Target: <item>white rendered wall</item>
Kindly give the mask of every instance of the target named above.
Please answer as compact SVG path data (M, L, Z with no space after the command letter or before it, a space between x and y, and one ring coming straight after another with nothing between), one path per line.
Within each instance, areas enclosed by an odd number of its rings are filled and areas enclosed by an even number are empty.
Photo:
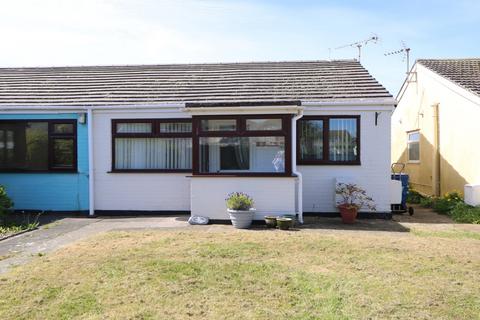
M111 173L112 150L111 119L161 118L175 118L188 117L183 113L179 112L175 113L154 112L150 110L136 110L132 112L118 112L96 111L94 115L94 157L95 169L94 173L95 193L95 210L133 210L156 211L190 211L190 182L188 178L189 173Z
M378 212L390 212L390 124L391 112L379 109L378 122L375 126L375 111L328 111L318 112L310 111L306 108L305 115L360 115L360 145L361 165L330 165L298 166L299 170L303 176L303 212L336 212L335 199L335 178L354 182L366 189L368 195L374 199Z
M112 157L111 119L162 118L174 118L189 117L187 113L180 112L174 113L156 112L149 110L135 110L131 112L96 111L94 117L94 154L95 210L189 211L192 207L192 214L206 215L214 219L227 219L225 204L225 197L229 192L243 191L252 195L256 201L259 212L256 218L261 218L267 214L291 214L295 212L295 178L247 177L236 178L214 177L199 177L189 178L190 173L110 173ZM303 175L303 212L337 212L335 205L334 182L337 177L350 178L366 189L376 202L378 211L390 211L390 112L383 108L377 108L381 113L375 126L375 108L370 107L368 111L357 111L363 107L349 107L348 111L341 107L316 109L306 106L305 115L361 115L361 166L298 166Z
M198 215L221 220L229 219L226 209L225 199L229 193L238 191L248 193L254 200L257 211L254 219L260 220L267 215L295 214L295 178L291 177L216 177L191 177L191 201L192 215Z

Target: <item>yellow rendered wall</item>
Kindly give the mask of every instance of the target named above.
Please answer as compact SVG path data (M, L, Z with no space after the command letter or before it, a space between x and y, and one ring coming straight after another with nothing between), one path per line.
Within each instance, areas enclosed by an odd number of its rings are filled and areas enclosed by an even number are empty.
M406 162L406 171L410 176L412 187L416 190L426 194L433 195L433 183L434 131L434 111L432 105L439 104L439 126L440 134L439 138L440 158L440 193L450 192L455 190L463 192L463 188L466 183L480 183L480 97L473 94L447 81L443 78L422 66L417 64L413 70L417 72L412 74L405 91L398 97L399 103L392 117L392 162ZM420 163L407 163L407 131L420 129Z

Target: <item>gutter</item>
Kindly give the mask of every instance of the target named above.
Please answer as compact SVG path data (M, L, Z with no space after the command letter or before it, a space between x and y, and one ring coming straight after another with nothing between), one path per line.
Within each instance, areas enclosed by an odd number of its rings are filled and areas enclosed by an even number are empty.
M291 158L292 166L292 173L298 177L297 184L298 182L298 193L297 197L298 211L298 218L300 223L303 224L304 220L303 219L303 177L301 173L297 169L297 120L303 117L303 108L299 108L296 116L292 118L292 124L291 128L292 132L291 148L292 154Z
M264 106L260 107L248 106L241 106L221 108L219 107L186 107L183 109L193 115L206 114L204 113L227 114L231 114L237 112L254 112L255 114L262 111L266 111L275 113L279 113L279 111L288 113L297 112L303 108L300 106L295 106L292 105L288 106Z

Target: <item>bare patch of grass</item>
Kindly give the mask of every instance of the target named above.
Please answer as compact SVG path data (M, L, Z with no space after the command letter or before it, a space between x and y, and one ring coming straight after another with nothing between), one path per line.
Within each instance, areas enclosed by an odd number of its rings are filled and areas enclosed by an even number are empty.
M479 317L480 309L479 295L480 243L476 237L436 237L434 242L427 234L408 234L400 236L390 234L348 233L324 234L320 232L284 232L224 231L219 229L208 233L203 230L130 232L111 232L65 248L40 258L3 276L0 282L0 319L66 318L101 319L105 318L226 319L332 319L369 318L462 319Z

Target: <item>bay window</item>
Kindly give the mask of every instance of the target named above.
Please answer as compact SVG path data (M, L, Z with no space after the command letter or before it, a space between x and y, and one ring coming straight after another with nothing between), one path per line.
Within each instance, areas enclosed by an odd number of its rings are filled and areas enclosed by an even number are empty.
M360 164L360 116L306 116L299 120L297 132L298 145L297 156L298 164L305 165L339 164L352 165Z
M190 119L136 119L134 120L112 120L113 156L112 167L112 171L127 171L190 172L192 167L192 124Z
M0 123L0 171L28 172L57 171L75 171L77 167L76 151L76 121L72 120L2 120Z
M197 161L194 161L194 175L227 175L231 174L240 175L291 175L290 151L290 126L291 116L283 115L275 115L273 116L225 116L193 117L194 125L197 129L194 138L195 152Z

